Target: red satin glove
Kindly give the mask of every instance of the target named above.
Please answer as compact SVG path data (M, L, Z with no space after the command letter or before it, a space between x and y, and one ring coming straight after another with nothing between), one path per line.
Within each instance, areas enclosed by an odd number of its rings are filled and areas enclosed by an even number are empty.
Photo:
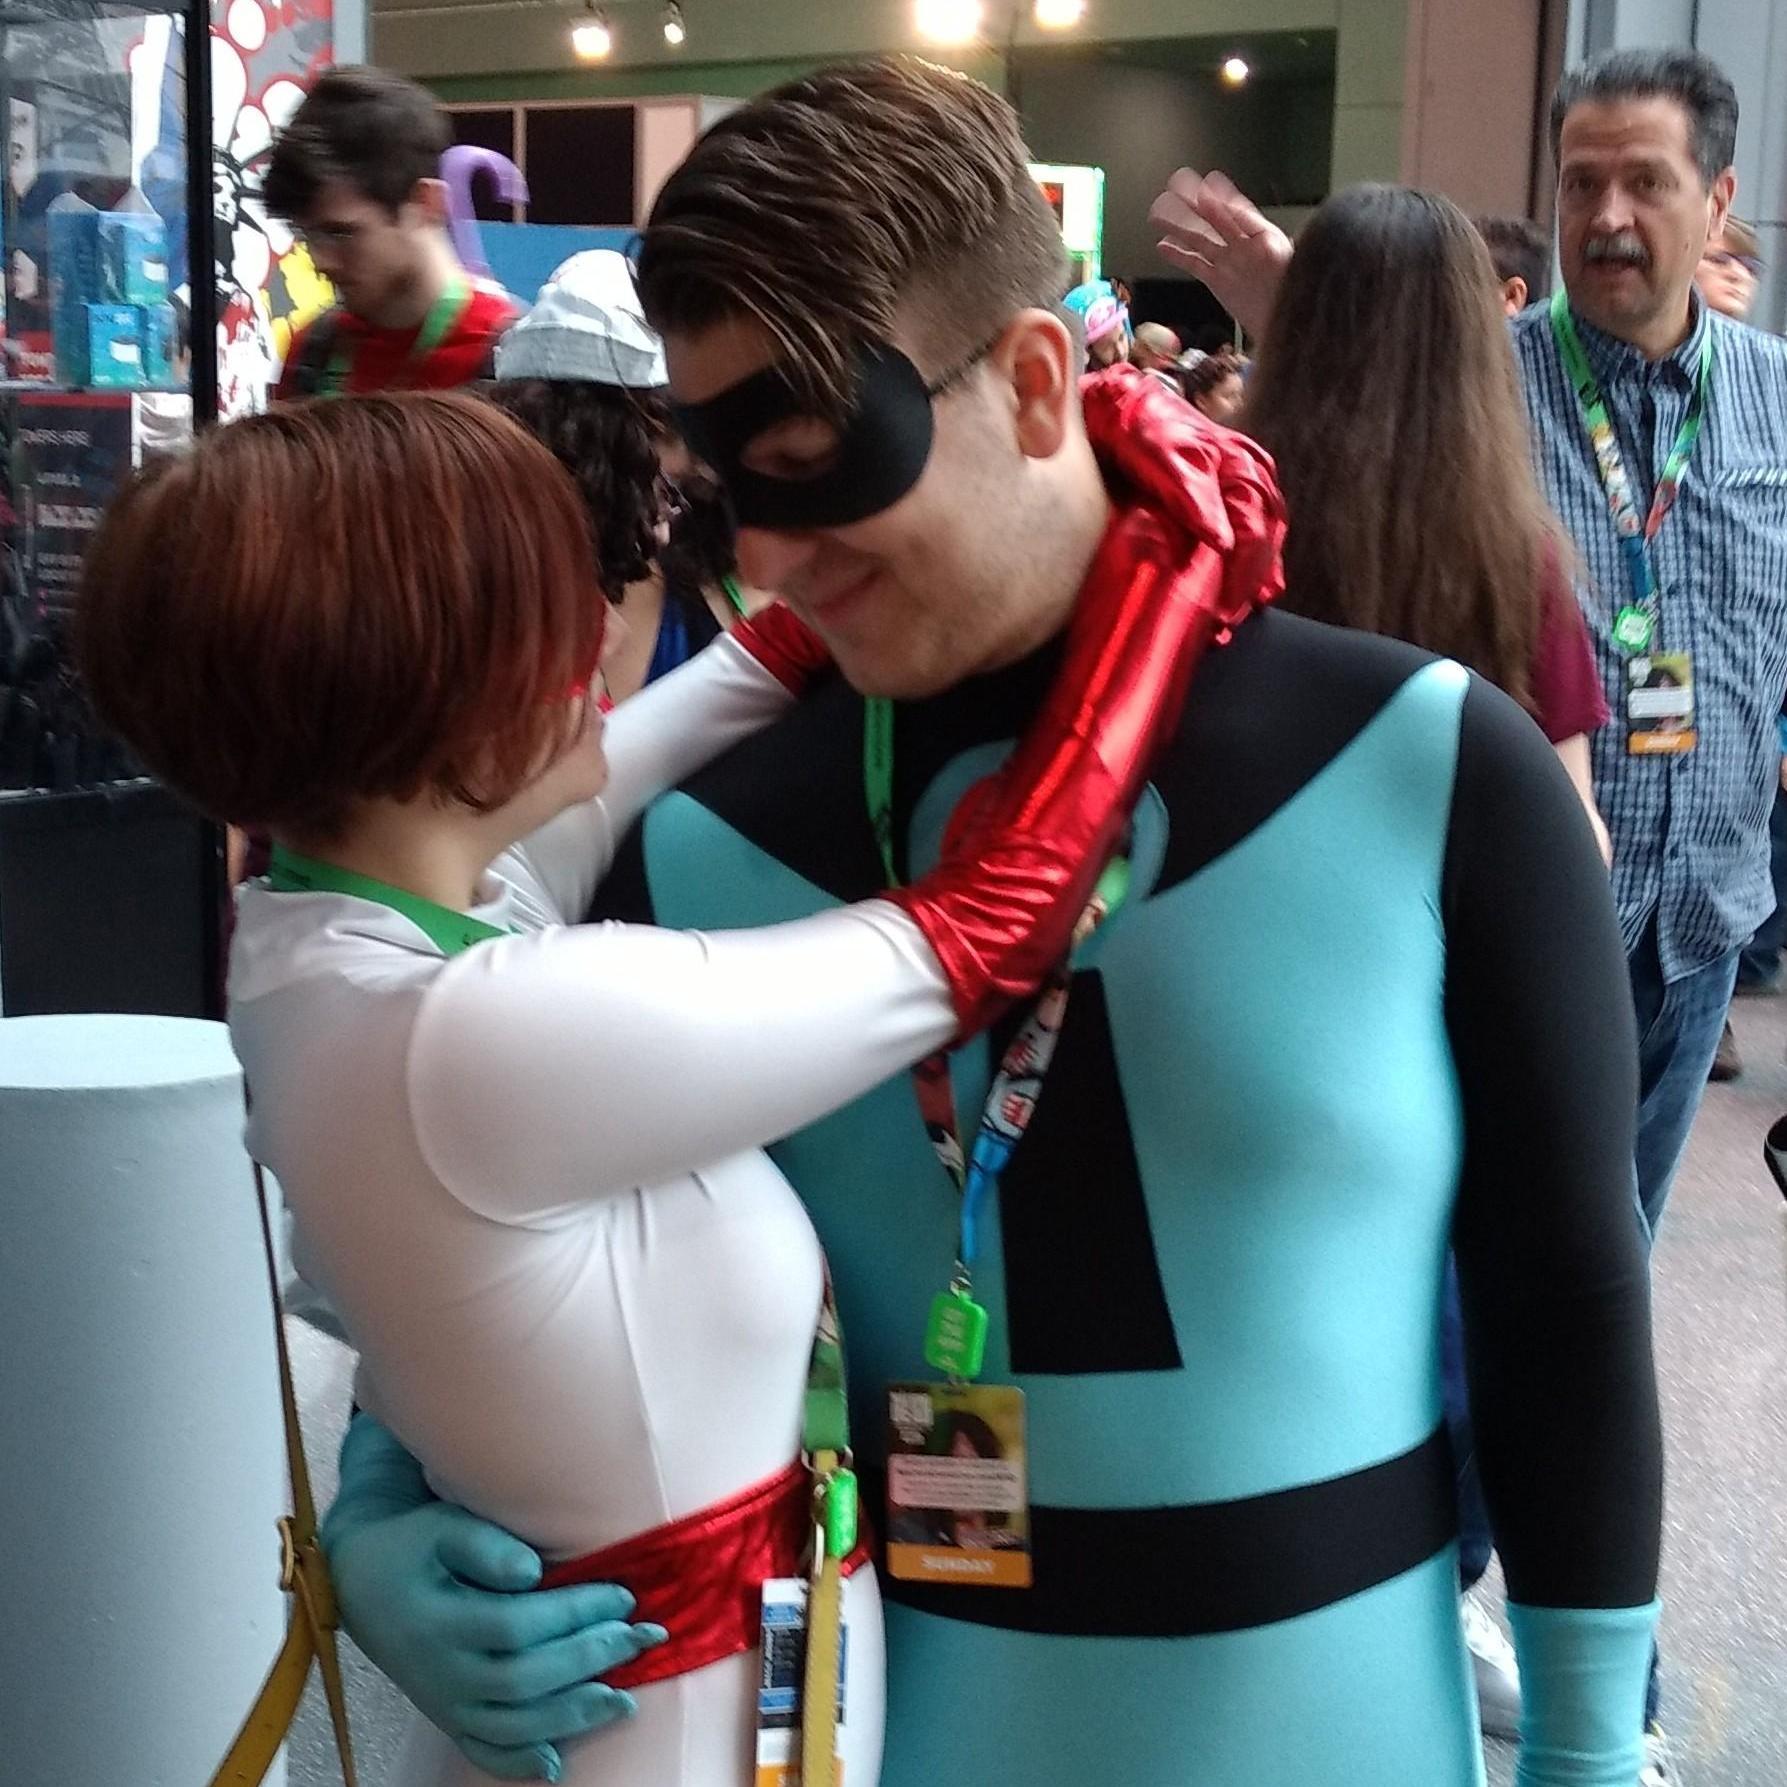
M783 603L777 602L735 622L729 636L774 675L797 699L819 673L831 667L831 655L818 636Z
M1222 602L1235 621L1283 592L1282 549L1287 520L1271 456L1250 437L1216 423L1150 377L1125 364L1091 375L1081 382L1082 405L1089 436L1108 479L1166 517L1226 555Z
M1088 423L1102 459L1139 496L1107 531L1076 604L1057 681L1009 762L967 796L953 815L937 869L893 898L917 924L944 968L964 1036L982 1029L1008 1002L1031 991L1064 956L1098 879L1118 845L1158 749L1177 727L1192 672L1204 652L1282 588L1283 509L1268 456L1228 430L1182 425L1179 412L1197 414L1152 381L1125 375L1087 402Z

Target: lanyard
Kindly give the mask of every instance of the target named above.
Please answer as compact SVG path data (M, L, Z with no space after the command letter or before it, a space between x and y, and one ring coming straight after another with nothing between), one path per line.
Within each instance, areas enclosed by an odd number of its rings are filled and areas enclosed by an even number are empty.
M481 942L515 933L359 873L274 846L267 884L276 892L333 892L372 901L399 913L425 934L445 956L454 956Z
M857 1482L850 1468L849 1430L840 1324L828 1275L809 1365L802 1444L815 1477L815 1510L819 1541L815 1560L846 1558L857 1544ZM275 892L333 892L373 901L409 919L449 958L485 941L517 934L367 876L275 845L267 885Z
M728 575L720 578L720 587L727 601L737 618L742 619L748 618L747 608L739 584L734 576Z
M1551 300L1550 319L1554 338L1575 393L1627 569L1631 601L1617 613L1612 634L1621 650L1638 653L1648 650L1654 637L1660 594L1648 547L1673 507L1703 425L1715 358L1714 336L1709 328L1704 335L1688 409L1658 480L1648 515L1640 520L1628 474L1600 383L1593 372L1570 310L1567 294L1561 288Z
M800 1695L800 1781L808 1787L834 1787L837 1781L836 1744L844 1638L842 1626L843 1564L857 1546L860 1499L849 1442L843 1358L836 1305L828 1271L810 1359L802 1429L803 1459L811 1476L814 1531L806 1609L806 1647Z
M449 278L424 318L406 357L406 364L419 364L448 338L461 321L472 300L472 288L462 273L455 272ZM319 388L319 396L334 397L345 394L354 363L354 356L344 346L332 353Z
M982 1215L1032 1118L1065 1021L1072 976L1069 957L1046 978L1031 1009L1001 1058L969 1152L963 1148L945 1051L929 1057L912 1070L918 1103L932 1146L960 1198L957 1257L947 1290L934 1300L925 1336L926 1363L958 1380L977 1376L984 1356L988 1315L971 1296ZM865 705L864 760L865 795L876 841L890 886L900 884L894 860L894 709L891 701L872 697ZM1126 900L1131 866L1121 854L1108 864L1075 931L1074 948L1083 942Z
M856 1547L858 1522L857 1485L851 1465L848 1407L841 1330L833 1288L827 1271L822 1305L810 1357L802 1427L802 1449L815 1478L816 1564L825 1557L842 1560Z

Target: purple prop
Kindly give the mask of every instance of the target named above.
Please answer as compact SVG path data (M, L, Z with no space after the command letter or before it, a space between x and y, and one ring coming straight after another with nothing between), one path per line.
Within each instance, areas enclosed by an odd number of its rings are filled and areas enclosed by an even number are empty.
M488 148L458 144L448 149L441 158L440 176L447 188L449 228L461 263L474 274L487 276L491 270L483 251L474 201L474 181L480 172L490 175L499 201L510 204L527 204L530 195L524 175L508 157Z

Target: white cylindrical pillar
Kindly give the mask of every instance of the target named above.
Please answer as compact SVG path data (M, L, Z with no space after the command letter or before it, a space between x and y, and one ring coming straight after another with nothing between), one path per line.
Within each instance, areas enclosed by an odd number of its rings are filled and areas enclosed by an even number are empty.
M251 1704L285 1632L276 1522L288 1503L271 1306L250 1166L242 1145L242 1080L222 1025L183 1019L82 1014L0 1020L0 1781L26 1787L204 1787Z

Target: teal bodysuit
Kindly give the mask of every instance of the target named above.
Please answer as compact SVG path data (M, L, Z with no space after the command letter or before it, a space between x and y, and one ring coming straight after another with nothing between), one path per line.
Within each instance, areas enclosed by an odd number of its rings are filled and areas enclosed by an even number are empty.
M1633 1042L1618 935L1600 866L1571 789L1536 728L1496 691L1411 649L1269 612L1208 660L1134 823L1130 900L1081 954L1058 1058L986 1223L976 1292L992 1313L986 1380L1020 1384L1028 1398L1036 1587L1026 1591L886 1584L890 1673L884 1787L951 1781L1206 1787L1471 1787L1483 1767L1457 1605L1450 1464L1440 1423L1439 1311L1446 1250L1455 1246L1464 1292L1479 1450L1512 1595L1595 1681L1549 1735L1585 1758L1581 1782L1631 1787L1616 1750L1637 1738L1657 1565L1661 1470L1643 1252L1632 1196ZM862 794L862 700L839 684L653 808L604 889L597 913L707 930L773 923L871 894L885 881ZM873 1482L889 1382L921 1377L924 1313L955 1257L957 1205L902 1077L772 1150L812 1213L834 1273L849 1346L855 1432ZM1050 654L897 711L895 806L901 873L923 873L958 796L999 760L1047 682ZM958 1110L977 1113L1005 1027L953 1057ZM1523 1655L1536 1706L1556 1710L1544 1652Z

